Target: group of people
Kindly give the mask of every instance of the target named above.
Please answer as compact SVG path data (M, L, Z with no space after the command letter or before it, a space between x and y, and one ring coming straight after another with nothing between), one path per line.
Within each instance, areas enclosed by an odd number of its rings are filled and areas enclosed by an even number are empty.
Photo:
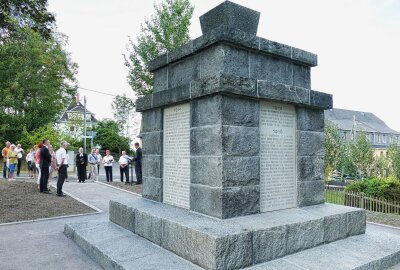
M62 191L62 186L65 180L63 177L66 173L67 163L68 165L66 152L67 144L66 142L62 142L59 150L54 152L49 140L45 139L40 144L36 145L27 153L26 158L28 165L28 177L35 177L38 173L38 186L41 193L50 193L49 186L49 178L52 172L58 172L57 193L58 196L65 196ZM19 143L17 146L7 141L4 148L2 149L3 165L3 178L7 178L11 181L14 180L14 175L16 169L17 175L19 177L24 151Z
M49 186L49 179L55 171L57 174L57 196L64 196L62 189L63 184L68 178L67 170L69 157L66 150L68 145L65 141L61 143L60 148L55 152L49 140L45 139L40 144L36 145L27 153L26 158L28 166L28 176L32 178L37 178L38 187L41 193L50 193ZM107 182L113 182L113 167L114 159L109 150L106 150L106 154L103 158L98 149L93 148L88 156L81 147L75 157L75 162L77 170L78 182L83 183L87 179L98 180L100 169L100 164L104 165ZM23 154L25 153L20 144L14 145L7 141L5 146L2 150L3 164L3 178L7 178L11 181L14 180L14 173L17 172L17 176L19 176L21 168ZM139 143L135 143L135 157L129 157L124 150L119 159L120 177L121 183L125 175L125 184L133 184L129 179L129 163L134 160L136 177L136 185L142 184L142 150L139 145ZM91 169L87 178L87 165Z
M17 176L19 176L22 162L22 156L24 152L24 151L19 143L17 146L7 141L6 146L2 149L3 165L3 178L8 178L13 181L15 171L17 171ZM8 171L8 176L7 174Z
M77 182L85 182L87 173L87 165L90 169L88 179L98 180L99 172L100 168L100 164L103 164L105 170L106 178L106 182L113 182L113 164L115 161L109 150L106 150L106 153L104 157L100 156L99 149L93 149L89 155L83 152L83 148L79 148L79 151L75 157L78 176ZM122 151L122 154L119 159L120 177L121 182L124 182L124 175L125 177L125 184L133 184L129 179L129 164L131 161L135 161L136 184L138 185L142 183L142 150L139 145L139 143L135 143L135 157L131 157L126 154L126 151Z

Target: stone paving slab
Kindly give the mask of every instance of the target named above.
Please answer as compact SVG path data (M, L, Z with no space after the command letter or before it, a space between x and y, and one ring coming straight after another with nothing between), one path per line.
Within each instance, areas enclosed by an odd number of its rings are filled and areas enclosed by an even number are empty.
M98 270L102 269L99 265L88 256L70 239L63 234L64 225L68 222L84 222L92 220L107 222L108 218L108 211L109 201L127 196L134 197L134 195L103 185L95 183L88 183L80 184L72 181L64 184L64 190L85 201L103 210L104 213L93 215L44 220L40 221L5 225L0 225L0 270L53 270L57 269L74 270L80 269L91 270ZM22 178L17 180L22 182Z
M161 248L121 227L110 222L88 222L84 223L65 224L65 234L76 242L88 255L94 259L105 269L140 269L145 270L170 269L172 270L177 269L202 269L162 248Z
M380 269L386 269L400 263L400 234L391 233L381 227L375 226L368 226L365 234L351 237L328 244L320 246L310 249L272 261L251 267L245 269L252 270L292 269L295 270L317 270L321 269L344 270L355 269L359 270Z

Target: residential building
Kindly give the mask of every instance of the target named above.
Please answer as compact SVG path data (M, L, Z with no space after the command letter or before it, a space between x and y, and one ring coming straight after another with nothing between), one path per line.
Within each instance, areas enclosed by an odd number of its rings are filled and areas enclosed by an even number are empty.
M388 127L385 122L372 113L334 108L335 109L325 110L325 120L331 122L337 126L342 137L347 140L353 140L357 131L361 131L365 132L367 137L374 149L374 154L377 156L385 156L390 145L400 145L400 133Z
M83 135L84 131L84 121L85 109L80 101L72 101L66 110L61 116L59 120L57 121L56 125L60 130L73 137L77 139L81 139ZM86 109L86 126L88 130L98 122L93 113Z

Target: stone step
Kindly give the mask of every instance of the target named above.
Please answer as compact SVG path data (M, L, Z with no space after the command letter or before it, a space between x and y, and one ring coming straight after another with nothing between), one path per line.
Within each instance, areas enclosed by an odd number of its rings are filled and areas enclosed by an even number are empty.
M328 204L283 210L222 220L206 216L180 208L140 198L128 198L110 202L110 220L189 261L207 269L237 269L265 262L320 245L355 235L363 234L365 230L365 210Z
M67 223L64 229L64 234L70 238L101 266L105 269L130 269L153 270L166 270L164 269L180 270L187 269L189 270L202 269L197 266L154 244L111 222L101 222Z
M399 263L400 263L400 230L397 234L388 232L377 226L368 226L365 234L351 237L328 244L323 245L281 258L261 264L246 268L246 270L276 270L280 269L291 270L318 270L322 269L327 270L347 270L351 269L364 270L370 270L387 269Z
M400 263L400 233L390 233L375 226L369 226L365 234L351 237L331 243L319 246L264 263L245 268L247 270L316 270L325 269L345 270L355 269L359 270L382 269L387 269L394 265ZM66 224L64 233L78 245L101 266L105 269L156 269L172 269L188 270L201 268L146 240L121 227L110 222L95 222L90 222Z

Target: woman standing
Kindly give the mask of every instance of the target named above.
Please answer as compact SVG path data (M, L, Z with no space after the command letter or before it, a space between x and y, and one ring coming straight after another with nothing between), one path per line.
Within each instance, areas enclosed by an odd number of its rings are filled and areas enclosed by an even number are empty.
M15 179L13 178L16 167L18 163L18 154L15 150L16 146L11 144L10 149L8 152L9 173L9 181L13 181Z
M80 146L78 154L76 156L76 164L78 175L78 181L76 182L85 182L86 178L86 169L88 161L88 159L87 154L83 153L83 148L81 147Z
M16 151L18 156L17 169L17 176L21 175L20 174L20 171L22 162L22 158L24 153L24 151L21 147L21 144L17 144L17 147L15 149L15 153Z
M33 175L32 164L32 151L29 151L27 155L26 156L26 161L28 165L28 176L30 179Z
M35 145L31 150L31 166L32 174L32 178L36 178L37 173L36 162L36 151L37 145Z
M53 172L57 172L56 166L57 167L56 155L54 150L52 146L50 144L49 151L52 158L51 159L50 174L50 178L56 178L58 176L55 176L53 177Z
M112 182L113 180L112 170L112 166L114 161L113 156L110 155L110 151L108 150L106 150L106 154L103 158L103 164L105 169L107 182Z

